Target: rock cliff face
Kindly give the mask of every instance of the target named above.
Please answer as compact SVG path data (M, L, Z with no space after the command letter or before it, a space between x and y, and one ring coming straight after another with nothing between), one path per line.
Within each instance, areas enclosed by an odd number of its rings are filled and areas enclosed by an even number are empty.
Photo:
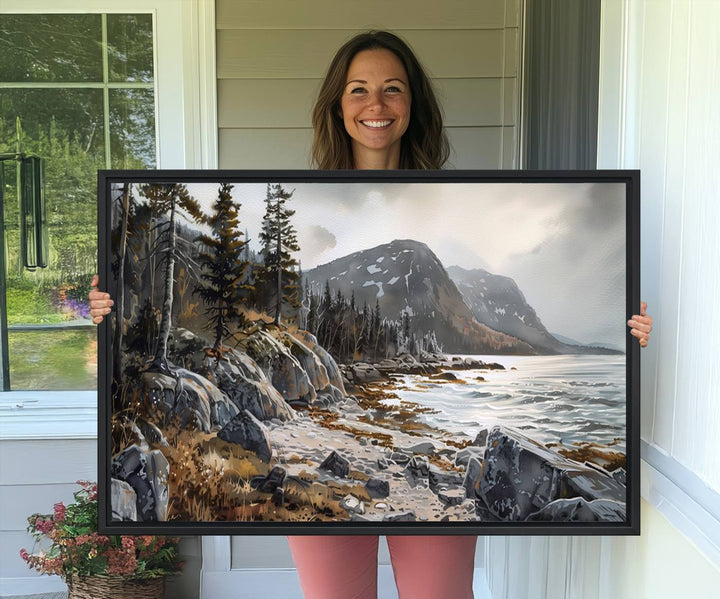
M374 306L377 300L383 318L398 320L405 314L411 316L414 330L423 333L434 332L444 351L451 353L535 353L530 346L514 337L494 330L476 320L440 261L426 244L412 240L395 240L390 243L346 256L306 272L305 281L315 294L322 294L327 282L333 294L339 291L348 299L354 292L356 305Z
M466 270L456 266L450 266L446 271L457 287L469 309L477 320L490 328L513 336L528 343L540 354L619 353L606 348L564 343L549 333L532 306L527 303L524 295L514 280L508 277L490 273L482 269Z

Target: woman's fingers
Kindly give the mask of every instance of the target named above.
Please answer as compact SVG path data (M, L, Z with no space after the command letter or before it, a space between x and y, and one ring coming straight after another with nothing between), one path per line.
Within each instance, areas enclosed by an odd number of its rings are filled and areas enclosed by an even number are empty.
M639 315L633 315L627 323L630 328L630 333L638 339L641 347L646 347L648 344L649 336L652 329L653 318L646 313L647 306L646 302L641 302L641 310Z
M110 313L114 302L108 293L99 291L97 287L99 283L99 278L97 274L95 274L91 282L91 286L92 288L88 295L90 307L90 315L92 318L93 323L98 324L102 322L104 316Z
M633 317L629 320L627 324L631 327L631 329L640 331L644 333L650 333L652 329L652 318L645 316L633 315Z

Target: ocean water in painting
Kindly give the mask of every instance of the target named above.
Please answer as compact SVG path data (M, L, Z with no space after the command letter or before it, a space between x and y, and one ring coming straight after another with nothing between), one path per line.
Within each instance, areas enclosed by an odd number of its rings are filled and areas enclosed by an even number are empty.
M423 414L421 418L434 427L473 438L480 429L497 424L513 427L543 444L558 443L568 446L574 443L591 442L606 445L614 442L617 450L625 452L626 396L624 355L580 355L548 356L472 356L485 362L499 362L506 370L470 370L455 374L468 384L448 382L429 382L425 376L405 375L399 379L396 391L399 399L384 400L387 405L407 400L435 409L434 413ZM481 376L485 381L476 381Z

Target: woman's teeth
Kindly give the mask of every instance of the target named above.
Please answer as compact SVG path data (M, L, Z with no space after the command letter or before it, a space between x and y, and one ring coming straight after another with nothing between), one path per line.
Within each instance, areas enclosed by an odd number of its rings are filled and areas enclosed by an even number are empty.
M363 124L369 127L375 128L379 128L387 126L393 121L389 120L384 120L382 121L362 121Z

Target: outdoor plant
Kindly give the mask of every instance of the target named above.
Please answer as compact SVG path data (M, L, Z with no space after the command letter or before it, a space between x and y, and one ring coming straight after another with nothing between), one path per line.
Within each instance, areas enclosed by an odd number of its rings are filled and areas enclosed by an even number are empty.
M75 502L66 505L59 503L55 504L53 514L45 515L36 513L28 517L28 532L36 539L32 554L25 549L20 550L21 558L41 574L58 575L68 582L72 582L76 577L81 579L96 576L118 576L135 579L145 579L161 577L179 572L182 567L178 554L178 539L158 536L105 536L97 533L98 506L97 499L97 484L86 481L76 481L82 488L74 493Z

